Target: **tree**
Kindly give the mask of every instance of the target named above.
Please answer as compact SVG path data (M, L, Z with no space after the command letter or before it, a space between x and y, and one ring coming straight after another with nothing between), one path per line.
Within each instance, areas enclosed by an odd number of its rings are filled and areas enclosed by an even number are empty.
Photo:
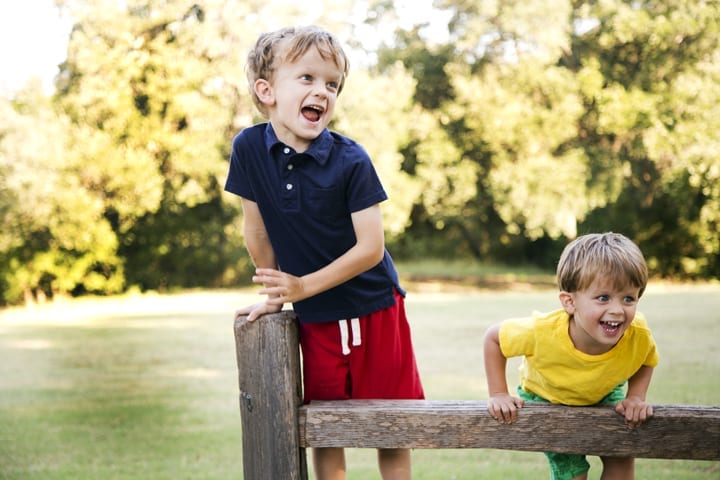
M717 133L720 123L715 107L720 99L719 36L720 4L705 1L631 2L613 1L577 5L576 18L603 19L587 32L575 37L571 54L562 63L586 80L581 91L586 112L579 125L581 135L578 142L585 145L592 171L600 178L612 177L616 186L612 202L595 211L584 227L595 229L624 229L633 235L643 248L654 271L667 276L694 277L717 276L720 272L720 246L717 233L720 220L718 181L720 173Z
M252 265L242 245L239 200L223 191L231 140L240 129L262 120L253 107L243 71L245 55L260 32L291 24L319 23L338 34L351 54L351 73L331 127L359 141L369 151L392 201L383 204L387 237L394 254L407 259L430 255L553 265L562 246L579 232L610 230L626 232L641 245L655 274L688 278L720 276L720 162L716 106L720 98L720 4L703 0L505 1L436 0L435 5L449 15L447 39L428 36L427 24L407 26L389 0L365 2L315 0L312 8L287 0L233 2L137 0L113 1L57 0L76 22L53 100L32 88L0 102L0 281L5 302L60 293L115 292L135 285L143 289L236 284L247 278Z
M78 179L71 161L66 153L68 137L68 122L65 117L55 112L38 84L18 93L13 100L0 100L0 227L0 284L5 302L13 303L23 298L27 300L40 299L60 293L83 292L119 292L123 287L123 263L117 255L117 239L103 214L101 205Z
M363 146L368 152L388 194L390 201L383 204L384 224L388 238L392 240L403 234L407 226L411 208L420 193L421 185L415 178L402 170L403 158L400 150L409 140L410 131L407 127L416 117L417 109L413 107L412 96L415 81L403 70L397 66L380 73L363 70L351 70L346 85L339 98L336 117L331 127L351 137Z
M237 213L237 205L225 204L221 198L229 145L236 118L250 115L239 108L238 99L245 95L235 53L242 31L235 22L241 17L243 6L223 9L220 2L208 2L207 7L191 2L129 2L126 6L110 2L87 4L80 2L69 4L77 21L58 85L59 102L72 120L78 175L102 204L104 217L110 222L119 239L118 253L126 260L128 282L144 289L180 285L212 284L221 282L229 265L240 261L239 241L227 242L240 234L226 231L225 227Z
M642 245L655 274L706 277L718 274L718 161L716 157L718 117L712 106L718 102L718 23L720 8L716 2L651 1L483 2L444 0L435 4L452 12L449 44L437 47L413 31L398 32L400 52L389 48L384 57L386 64L400 59L415 78L446 78L453 87L429 96L419 89L415 100L424 105L455 148L444 148L442 170L428 152L437 151L439 134L419 136L409 147L411 163L426 187L413 212L413 225L435 225L430 232L440 243L464 240L464 250L484 259L543 245L551 259L560 245L580 232L592 230L624 230ZM477 182L474 193L453 177L458 166L470 161ZM431 186L448 185L441 195L427 194ZM433 61L440 51L447 62L441 65ZM426 165L434 177L423 175L422 165ZM453 192L455 207L447 208Z
M572 74L555 65L570 41L567 23L568 3L548 5L538 2L441 2L440 6L453 10L449 45L423 47L427 42L416 32L399 32L399 44L406 48L397 53L391 48L383 55L387 64L399 58L419 82L429 78L443 79L425 86L416 97L434 120L428 132L420 132L409 150L414 172L425 181L420 208L415 210L415 220L426 219L416 224L432 224L443 238L455 237L463 242L465 251L479 258L487 258L518 235L532 241L547 235L555 238L575 235L576 220L586 213L592 201L583 185L565 181L585 174L585 159L582 149L565 148L567 141L575 136L577 121L582 112L576 81ZM417 61L423 68L414 67Z

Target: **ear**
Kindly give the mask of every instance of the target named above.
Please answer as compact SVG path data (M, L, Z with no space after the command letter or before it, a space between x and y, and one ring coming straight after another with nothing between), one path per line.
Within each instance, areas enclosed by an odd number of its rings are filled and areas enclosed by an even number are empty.
M254 88L254 93L263 104L270 106L274 105L275 101L274 95L274 91L269 81L264 79L259 79L255 81Z
M574 299L571 293L562 290L559 294L559 299L561 304L565 310L569 315L573 315L575 311Z

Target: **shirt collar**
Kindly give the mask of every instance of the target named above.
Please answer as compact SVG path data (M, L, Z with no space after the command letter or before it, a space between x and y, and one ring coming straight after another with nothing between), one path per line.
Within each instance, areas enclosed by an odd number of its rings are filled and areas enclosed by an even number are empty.
M317 138L313 140L309 147L303 154L313 158L318 164L323 165L328 161L334 140L332 135L326 127ZM271 124L268 121L265 132L265 141L267 150L269 153L274 149L280 146L286 146L277 137Z

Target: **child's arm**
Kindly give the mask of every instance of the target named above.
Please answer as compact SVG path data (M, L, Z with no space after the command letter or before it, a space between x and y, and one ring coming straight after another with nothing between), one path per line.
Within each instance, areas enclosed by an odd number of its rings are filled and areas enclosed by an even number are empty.
M244 198L242 199L243 215L243 232L247 249L256 268L276 268L277 265L274 252L269 239L262 216L256 203Z
M490 414L501 423L514 423L517 419L518 409L524 405L524 400L509 395L506 378L506 365L507 361L501 350L499 342L499 335L500 323L490 327L487 331L484 338L484 362L489 394L489 399L487 403L487 407Z
M620 402L616 405L616 411L625 416L625 421L629 428L633 428L650 418L653 414L653 406L645 401L646 395L651 379L653 372L653 368L648 366L642 366L628 381L628 390L625 399Z
M268 296L267 304L272 305L281 305L285 302L293 302L305 299L334 287L368 270L376 265L382 260L384 253L384 237L381 207L377 204L363 210L351 214L355 235L357 240L355 244L342 255L324 267L314 272L298 277L273 269L258 269L252 280L256 283L263 283L266 287L259 292Z
M246 247L254 264L258 268L276 268L277 266L275 255L258 207L256 203L244 198L242 199L243 215L243 230ZM282 303L271 305L266 301L235 310L235 318L242 315L248 315L248 320L253 321L261 315L268 313L273 313L282 309Z

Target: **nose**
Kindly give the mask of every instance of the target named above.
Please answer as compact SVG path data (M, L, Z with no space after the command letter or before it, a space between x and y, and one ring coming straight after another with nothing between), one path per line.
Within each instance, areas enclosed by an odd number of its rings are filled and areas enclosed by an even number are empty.
M320 82L316 82L314 86L313 87L313 95L314 95L321 98L326 98L328 94L328 90L326 85L324 83Z
M615 299L610 302L608 309L609 312L615 314L622 315L624 312L622 301L618 299Z

